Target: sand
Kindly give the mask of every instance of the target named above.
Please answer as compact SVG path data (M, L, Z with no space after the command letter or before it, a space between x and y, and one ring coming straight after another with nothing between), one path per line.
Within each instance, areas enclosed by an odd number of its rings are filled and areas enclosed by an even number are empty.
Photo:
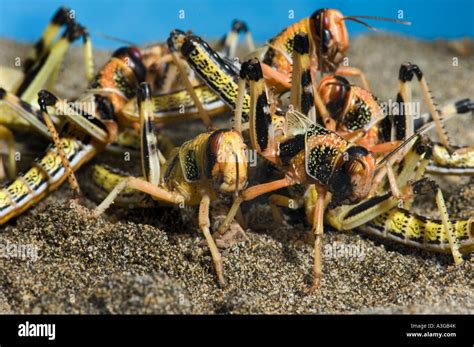
M78 174L84 195L79 202L71 201L71 193L67 184L18 218L0 227L0 244L36 246L38 259L16 257L8 258L0 257L0 313L182 313L213 314L246 313L474 313L469 255L462 266L454 266L451 256L420 251L365 235L357 231L344 233L328 230L324 237L325 250L341 246L356 251L356 256L325 254L322 287L316 294L309 294L307 289L311 281L312 246L306 242L309 227L304 221L304 213L284 211L287 219L283 225L276 225L264 200L247 204L249 228L246 232L246 240L222 251L225 273L230 287L222 291L217 285L210 256L197 229L195 209L163 208L147 210L130 210L111 208L104 217L94 220L89 217L96 193L90 184L88 163ZM361 36L351 41L350 64L366 71L372 89L382 100L396 96L398 68L402 62L409 61L421 65L438 104L467 97L474 98L474 75L473 42L449 43L441 41L427 42L386 35ZM435 177L445 190L452 216L473 217L474 181L467 178ZM81 71L82 55L76 47L68 55L57 91L63 97L74 97L86 82ZM466 144L474 142L471 115L464 115L447 126L457 144ZM21 169L27 168L33 157L40 154L46 144L35 137L24 143L25 134L18 134L18 140L25 155L20 165ZM25 46L6 40L1 40L0 65L8 65L14 57L25 54ZM178 125L167 131L177 144L202 129L199 122ZM428 215L433 213L433 201L424 197L417 206L417 211ZM97 52L99 66L107 57L107 52ZM118 163L102 154L96 160ZM452 66L453 57L459 57L459 67Z

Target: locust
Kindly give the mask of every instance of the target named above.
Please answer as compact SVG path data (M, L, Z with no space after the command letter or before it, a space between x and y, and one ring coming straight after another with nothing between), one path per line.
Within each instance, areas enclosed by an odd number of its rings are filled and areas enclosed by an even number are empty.
M108 196L100 203L94 211L94 216L98 217L110 206L121 192L128 189L134 189L148 194L154 199L165 204L199 206L199 227L203 234L210 250L219 283L222 287L226 286L222 261L220 253L210 232L209 210L210 202L218 198L218 193L229 193L238 194L247 184L247 170L246 147L240 134L236 131L223 129L211 131L200 134L186 142L174 150L167 159L162 168L157 154L156 130L152 121L153 107L150 86L145 83L140 86L139 92L140 124L142 142L141 153L143 179L131 176L123 178L110 192Z
M232 22L230 31L213 47L190 31L186 33L178 29L172 30L166 43L153 44L143 48L143 61L147 70L146 80L152 87L152 96L155 107L154 119L159 125L175 122L180 122L199 117L208 128L212 127L211 117L224 113L229 105L229 99L222 98L222 93L216 93L217 88L209 88L207 78L202 79L199 69L195 69L185 53L182 57L179 51L184 37L193 37L200 41L196 44L202 49L207 61L213 61L218 64L219 69L233 69L236 73L238 64L235 56L239 35L244 34L247 50L254 51L255 47L251 33L246 23L237 19ZM133 98L121 112L130 122L136 122L138 118L137 101Z
M119 128L116 117L116 111L120 110L135 93L134 86L144 80L145 69L141 61L140 51L134 47L124 47L117 50L92 81L85 97L92 98L93 113L88 113L78 106L59 99L51 93L45 90L39 91L38 96L41 123L51 135L53 143L43 156L32 165L31 169L0 190L0 225L23 212L61 184L69 178L74 190L78 191L79 187L72 173L117 139ZM53 108L60 111L57 116L63 119L64 124L62 129L57 133L48 108ZM33 111L23 103L19 103L18 107L25 113ZM110 93L101 94L100 91L105 89L114 91Z
M88 31L71 17L71 10L63 7L58 10L25 60L24 72L8 90L0 88L0 102L2 113L0 120L5 126L1 126L0 134L8 144L8 176L13 181L1 189L0 224L5 223L13 217L18 216L68 179L77 194L80 190L73 172L104 150L111 153L129 148L138 149L139 138L137 134L138 122L136 104L135 92L139 83L153 76L153 67L167 51L159 51L162 46L154 45L146 48L142 51L134 46L124 47L116 50L109 61L94 75L94 63L92 57L92 46ZM89 83L87 90L72 103L59 99L51 93L41 88L54 86L66 50L73 42L82 37L84 44L86 76ZM15 146L12 133L8 128L30 129L53 141L53 145L34 163L32 168L20 177L16 177ZM182 115L181 108L185 108L185 114L193 113L194 104L186 100L190 95L181 89L173 93L167 93L154 97L155 112L164 117L156 117L158 123L163 124L167 122L163 119L174 119L178 114L181 121L185 119ZM196 86L201 100L207 97L222 105L210 90ZM168 153L172 143L166 138L158 133L158 142L164 153ZM238 27L246 24L237 21L228 35L236 36L242 30ZM233 50L225 44L223 49L229 52ZM11 81L11 72L5 79ZM63 34L59 35L61 28L65 28ZM63 128L58 135L56 128ZM86 111L82 105L90 106ZM164 158L160 150L159 155Z
M314 188L317 197L313 204L312 215L312 230L314 234L314 262L312 291L320 287L321 277L321 255L320 251L325 211L328 207L331 209L341 205L353 205L366 200L373 189L373 183L377 172L393 158L397 152L402 152L404 157L415 141L419 141L422 131L413 134L407 138L379 163L376 159L376 155L365 147L356 144L346 139L337 133L321 126L298 111L290 111L283 115L275 115L270 112L272 108L268 100L262 70L256 58L242 64L241 77L246 78L249 84L250 94L250 103L249 126L251 147L266 159L281 169L284 177L270 182L262 183L246 189L235 200L226 219L221 227L220 232L224 232L228 222L232 219L242 201L247 201L269 192L296 185L304 185ZM459 263L462 258L459 252L459 244L455 241L452 224L448 217L441 190L432 188L436 191L436 202L442 218L442 226L447 234L455 262ZM405 187L408 182L400 179L389 179L391 189L397 200L402 196L398 189L399 185ZM403 192L406 201L412 198L417 189L406 188ZM408 166L405 162L404 169L409 172L417 168L417 161ZM419 181L426 165L422 163L415 176ZM282 122L274 122L277 117L284 118ZM419 154L423 157L427 156L426 151ZM404 173L401 177L406 177L410 173ZM283 121L284 127L279 126ZM465 230L459 233L464 235Z
M0 86L0 138L6 142L8 154L7 167L8 178L12 179L16 176L15 145L12 129L21 129L35 132L50 140L50 134L47 127L42 118L36 98L39 91L46 87L50 89L55 85L64 56L71 44L81 38L83 39L84 47L85 74L88 81L92 80L94 73L94 62L92 56L92 46L89 34L86 28L74 20L70 9L61 6L56 12L40 38L29 52L21 65L21 70L8 67L2 67L2 72ZM53 117L53 121L57 122L57 119ZM3 173L3 161L1 164Z
M367 78L360 69L342 64L349 48L349 37L345 22L348 21L354 21L371 29L375 29L360 19L368 19L388 21L411 26L411 22L386 18L371 16L344 16L339 10L324 8L315 11L311 16L304 18L297 22L285 28L278 34L269 40L267 44L259 51L260 55L256 56L262 60L262 68L264 75L272 75L276 76L275 72L268 69L271 67L284 76L291 75L293 63L292 58L294 45L293 42L296 36L300 34L306 34L309 38L312 66L313 79L317 70L322 73L328 72L346 76L354 76L359 77L365 89L369 89Z
M450 252L456 264L463 262L463 254L473 250L473 219L450 220L441 188L432 180L424 177L425 172L466 175L474 173L473 146L458 148L451 144L443 125L452 115L470 112L474 107L468 98L438 110L433 102L423 73L416 64L402 64L399 73L400 86L397 98L402 114L385 114L379 102L369 89L367 80L361 70L343 64L349 44L345 21L352 20L367 26L361 19L388 19L366 16L346 16L334 9L322 9L285 29L256 52L248 25L236 20L216 49L192 32L173 30L165 43L150 45L141 50L133 46L118 49L97 75L93 75L92 47L87 30L70 18L68 9L60 8L25 61L23 78L0 90L0 101L8 111L0 120L7 126L30 127L54 142L43 157L34 162L31 169L0 190L0 225L17 216L68 179L76 194L80 190L73 173L99 153L111 148L129 146L141 150L142 177L118 174L97 166L92 179L109 194L93 211L96 218L125 196L130 204L147 205L140 195L137 201L133 191L144 193L159 204L199 206L198 223L210 251L219 286L226 287L222 258L210 230L210 203L228 195L234 196L234 201L218 233L225 234L241 203L280 189L301 185L305 193L290 197L278 194L270 195L269 204L276 221L283 222L278 206L304 207L314 236L313 292L319 288L323 277L321 251L325 223L340 231L358 228L381 237L434 252ZM43 88L52 88L68 45L82 37L85 48L86 76L90 85L76 101L92 103L93 108L90 112L73 103L68 103ZM200 117L208 129L172 150L170 142L164 143L157 126ZM248 187L247 147L278 168L282 177ZM411 82L417 79L430 113L418 124L406 107L411 101ZM440 219L429 218L409 212L414 196L433 193ZM215 129L210 118L229 109L234 112L233 129ZM235 57L237 37L243 33L252 56L241 64ZM5 126L0 131L9 144L10 162L14 145L11 134ZM437 130L441 144L432 143L424 134L433 127ZM359 76L363 87L350 84L344 76ZM10 176L15 177L14 163L10 163ZM54 41L63 26L65 32Z

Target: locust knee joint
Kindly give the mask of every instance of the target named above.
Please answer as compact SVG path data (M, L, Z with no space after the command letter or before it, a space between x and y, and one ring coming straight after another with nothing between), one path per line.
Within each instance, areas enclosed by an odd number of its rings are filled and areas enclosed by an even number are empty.
M399 79L403 82L411 81L413 78L413 76L416 76L418 80L422 80L423 74L421 70L418 66L419 65L409 63L405 63L401 65L399 72Z
M474 114L474 102L473 102L469 99L462 99L464 100L460 100L455 103L456 111L459 114L471 112L473 112L473 116Z
M436 192L439 188L438 184L436 182L429 178L426 177L412 183L412 185L413 193L419 195L423 195L427 194L431 192Z
M207 220L200 220L199 223L199 228L202 230L206 228L207 229L211 228L210 227L210 223L209 219L205 219Z
M53 94L46 90L41 90L38 94L38 102L40 106L44 105L45 106L54 106L58 100L56 96L53 95Z

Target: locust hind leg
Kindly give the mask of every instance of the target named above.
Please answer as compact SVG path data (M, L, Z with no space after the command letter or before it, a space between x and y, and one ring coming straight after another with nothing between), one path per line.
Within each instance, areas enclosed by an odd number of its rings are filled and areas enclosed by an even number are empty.
M328 110L315 86L311 73L311 67L310 48L308 36L304 33L300 33L295 36L293 43L293 53L292 57L293 63L290 97L290 105L297 111L302 113L313 121L322 124L329 130L335 131L336 125L335 120L331 118Z
M404 132L405 139L414 133L414 113L410 112L412 97L411 83L414 77L416 77L420 86L423 96L424 101L427 106L436 127L441 142L448 150L452 149L448 136L444 128L441 120L440 111L437 109L432 97L427 83L422 71L416 64L406 63L401 65L399 72L399 82L400 88L397 97L397 101L402 109L402 119L405 119Z
M97 116L92 115L95 110L90 110L91 112L78 105L69 103L65 100L61 100L47 90L41 90L38 94L38 102L42 107L43 115L45 108L47 112L47 107L53 107L58 111L56 116L73 124L92 137L101 144L109 144L116 136L117 130L112 121L102 120L101 116L104 119L112 118L113 114L103 114L101 113ZM105 106L104 109L108 109Z
M92 79L93 67L91 48L89 37L86 30L81 26L69 19L69 10L62 8L56 14L52 21L43 34L42 38L38 41L36 49L30 53L29 58L24 66L25 70L25 76L15 89L11 92L7 92L4 88L0 88L0 103L2 106L2 113L0 117L0 123L15 127L24 128L30 126L42 135L48 138L50 137L48 129L40 113L35 108L36 98L39 90L45 86L54 83L54 78L59 70L61 63L68 48L72 42L82 36L86 45L86 59L88 62L86 66L88 78ZM63 25L67 26L66 30L60 38L53 44L53 40Z
M315 97L319 99L319 94L315 93L310 68L309 41L307 34L299 34L295 36L293 43L293 66L291 87L290 94L290 103L295 110L302 113L316 123L316 116ZM323 119L323 124L327 124L324 120L328 120L326 107L322 110L318 107L319 113ZM322 100L316 100L316 105L322 105Z
M67 174L68 179L77 197L80 192L79 185L69 162L63 150L59 135L51 118L48 112L48 108L53 106L57 109L65 112L58 112L58 116L66 119L92 137L96 142L96 147L104 146L109 143L115 138L117 129L114 121L104 121L73 105L69 105L66 101L60 100L53 94L45 90L41 90L38 94L38 103L40 106L42 117L45 123L60 157Z
M44 120L49 131L54 144L61 159L63 165L67 173L68 180L71 187L76 197L80 195L80 190L79 185L77 180L65 153L62 144L60 140L59 135L49 114L47 108L49 101L48 95L43 94L45 93L40 93L38 101L42 114Z
M428 168L428 172L435 174L458 175L474 175L474 145L470 145L463 147L457 148L451 153L448 148L436 142L433 147L433 153L431 162ZM441 110L441 116L444 121L456 115L474 112L474 103L469 99L464 99L445 105Z
M88 80L91 80L93 76L93 65L90 40L87 31L83 27L73 21L67 28L60 38L53 44L49 52L28 71L23 81L14 92L19 97L24 101L31 103L35 100L37 93L48 84L51 85L55 83L54 79L68 49L73 42L82 37L85 43L86 73Z
M38 40L28 54L23 67L24 73L27 74L32 70L38 68L43 58L47 57L51 52L54 46L54 41L60 32L61 28L66 27L66 31L70 30L71 27L81 28L84 48L84 62L86 78L90 82L94 76L94 64L92 50L92 46L89 34L83 27L79 26L75 23L75 11L65 7L60 7L54 15L50 22L47 26ZM62 57L53 69L48 79L47 89L52 89L57 79L62 59ZM32 92L32 96L36 93Z
M44 56L48 53L52 45L54 40L57 36L62 27L66 26L73 21L71 14L71 9L64 7L60 7L55 13L50 21L44 30L41 36L34 45L27 55L27 57L23 66L23 71L26 73Z
M232 23L230 31L223 37L219 45L216 49L221 49L221 53L226 57L233 59L232 58L236 57L236 52L238 44L239 36L240 34L244 34L246 47L249 52L255 51L255 47L253 38L251 33L246 23L242 21L235 19Z
M4 181L6 175L11 180L15 179L16 174L15 145L15 141L12 132L7 128L1 125L0 126L0 141L4 141L6 144L7 156L8 158L6 166L3 162L3 155L0 159L0 181ZM5 166L7 167L7 174L4 173Z
M35 110L31 104L24 101L11 92L7 92L4 88L0 88L0 103L2 111L0 115L0 124L13 128L25 129L30 128L44 137L49 139L50 135L47 127L44 121L40 111ZM54 122L57 122L56 118Z
M115 201L119 194L128 188L137 190L148 194L157 200L173 204L179 204L184 202L184 198L178 193L173 191L169 191L159 186L160 180L160 162L157 147L157 140L155 134L154 124L151 120L153 115L153 104L151 98L151 91L148 83L142 83L138 90L138 95L140 114L140 133L142 170L144 179L138 178L131 176L123 179L111 190L109 194L94 211L93 215L97 217L100 215Z
M154 124L151 120L153 115L153 108L149 84L144 83L139 86L138 95L140 114L140 134L141 150L142 172L144 178L139 178L131 176L123 178L118 182L108 195L94 210L93 216L97 217L104 213L114 202L120 194L128 189L133 189L147 194L156 200L176 205L184 203L184 197L176 191L170 191L159 186L160 180L160 161L157 146L157 140L154 132Z
M146 180L134 177L128 177L120 180L118 184L111 190L109 194L96 208L93 212L94 217L100 216L117 198L122 192L128 189L138 190L149 195L156 200L178 205L184 203L184 199L180 194L173 192L167 190L152 184ZM201 193L201 201L199 207L199 227L203 234L212 256L214 266L218 279L219 283L222 288L226 288L226 282L224 276L222 257L210 232L209 208L210 200L209 194L204 189Z
M37 133L48 139L51 138L48 128L40 111L34 110L30 104L22 100L12 93L0 88L0 137L6 142L8 153L8 178L14 178L16 174L15 146L15 142L10 128L15 129L32 130ZM57 123L58 119L54 116L54 122Z

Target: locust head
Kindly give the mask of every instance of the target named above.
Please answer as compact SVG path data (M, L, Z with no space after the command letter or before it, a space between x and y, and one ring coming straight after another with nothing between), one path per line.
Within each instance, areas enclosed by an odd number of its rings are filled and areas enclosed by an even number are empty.
M331 179L329 189L333 196L332 200L334 204L353 204L358 202L365 198L368 194L372 185L375 169L375 158L372 153L363 147L359 146L353 146L344 151L342 156Z
M317 54L321 59L319 63L322 69L329 71L334 71L344 58L348 49L349 43L349 37L342 13L334 9L319 9L312 14L310 18L310 28L311 34L316 50Z
M212 177L218 185L218 189L222 192L226 193L233 192L237 193L245 188L247 184L247 165L246 146L239 132L231 130L219 130L210 135L207 146L206 154L207 159L206 168L209 177Z
M146 76L146 69L144 64L142 60L143 57L141 51L137 47L133 46L129 46L127 47L122 47L118 49L113 53L113 57L116 58L121 59L131 68L134 73L136 77L138 82L140 83L144 81Z

